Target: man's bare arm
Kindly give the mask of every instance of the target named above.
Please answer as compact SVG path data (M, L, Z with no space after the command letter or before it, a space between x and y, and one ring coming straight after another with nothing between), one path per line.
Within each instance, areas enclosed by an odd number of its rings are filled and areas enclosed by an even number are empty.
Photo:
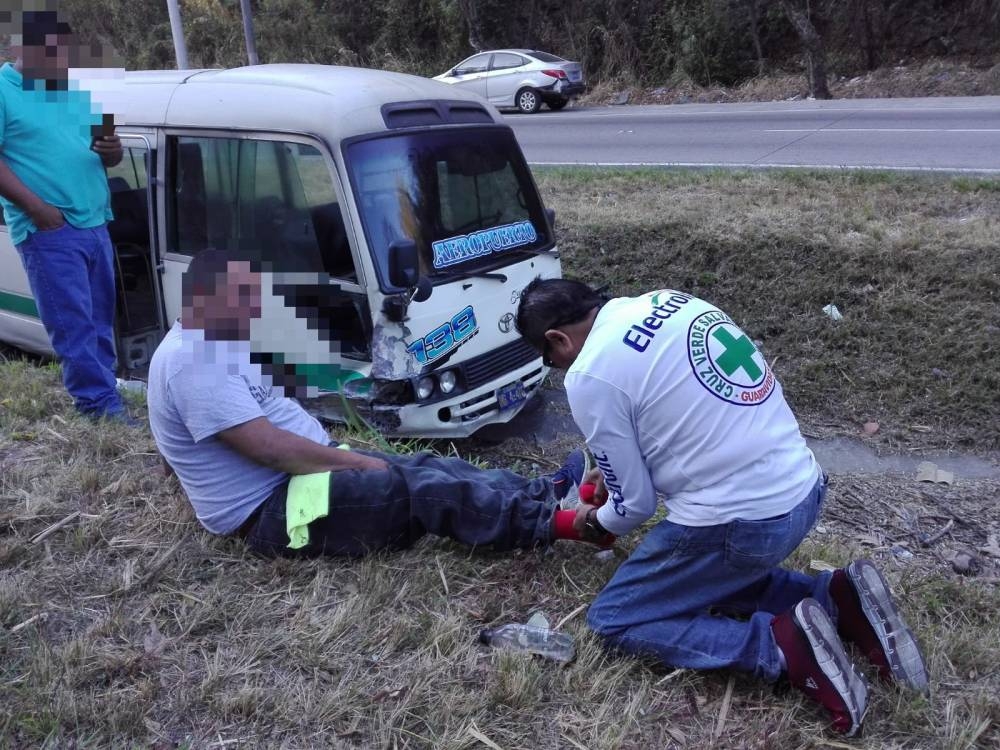
M25 185L1 158L0 161L0 194L25 211L39 230L56 229L64 224L65 220L60 210L44 201Z
M259 417L218 433L219 439L245 457L259 464L294 475L310 474L324 471L355 470L385 470L389 467L384 461L333 447L321 445L313 441L277 427L265 417Z

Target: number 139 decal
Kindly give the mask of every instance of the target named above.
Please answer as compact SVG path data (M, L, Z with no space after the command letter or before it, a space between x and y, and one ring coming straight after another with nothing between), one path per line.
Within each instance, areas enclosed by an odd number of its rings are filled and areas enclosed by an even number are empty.
M414 342L407 347L407 351L412 354L420 364L427 364L446 354L472 337L478 330L478 326L472 306L467 306L449 321L436 328L421 339Z

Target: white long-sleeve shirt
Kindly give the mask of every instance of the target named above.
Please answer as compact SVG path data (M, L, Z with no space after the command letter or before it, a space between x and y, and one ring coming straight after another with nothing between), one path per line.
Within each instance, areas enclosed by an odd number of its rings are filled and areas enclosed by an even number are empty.
M610 497L596 515L602 526L616 535L626 534L655 514L658 493L663 494L669 520L682 525L701 526L724 524L738 518L752 521L784 514L801 502L819 477L819 467L804 440L780 386L760 351L726 314L703 300L670 289L635 297L613 299L600 310L581 352L567 373L565 385L573 415L604 474Z

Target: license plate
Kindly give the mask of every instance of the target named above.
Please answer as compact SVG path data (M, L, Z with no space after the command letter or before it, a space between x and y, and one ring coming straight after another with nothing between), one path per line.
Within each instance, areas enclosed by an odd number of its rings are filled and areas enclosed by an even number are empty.
M569 79L573 82L577 82L581 80L581 72L570 72Z
M521 381L517 381L508 385L498 389L497 394L498 407L501 412L516 407L525 401L527 396L523 383Z

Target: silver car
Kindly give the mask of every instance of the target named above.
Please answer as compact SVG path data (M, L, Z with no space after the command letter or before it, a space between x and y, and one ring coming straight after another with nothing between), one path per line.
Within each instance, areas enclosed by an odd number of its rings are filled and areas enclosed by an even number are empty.
M581 65L545 52L516 49L506 49L479 53L468 58L451 70L434 79L475 92L499 108L516 108L524 113L536 113L545 103L550 109L560 110L573 98L585 91L585 84Z

